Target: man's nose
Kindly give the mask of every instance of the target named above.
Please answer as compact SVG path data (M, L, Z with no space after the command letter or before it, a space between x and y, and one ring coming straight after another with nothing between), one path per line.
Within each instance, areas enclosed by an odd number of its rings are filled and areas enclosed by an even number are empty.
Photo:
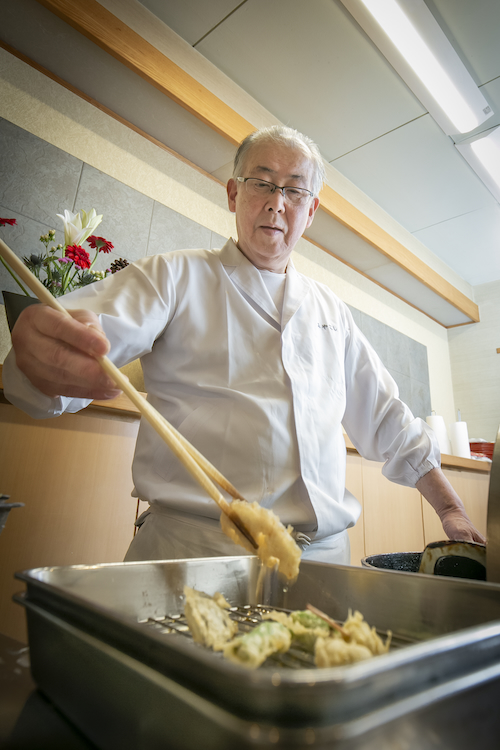
M269 195L267 203L268 210L271 211L282 212L285 208L285 203L284 196L282 192L279 188L276 188L273 193Z

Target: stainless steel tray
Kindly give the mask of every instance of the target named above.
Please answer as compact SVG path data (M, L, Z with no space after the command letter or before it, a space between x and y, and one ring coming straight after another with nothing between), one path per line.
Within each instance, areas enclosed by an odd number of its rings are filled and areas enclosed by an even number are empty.
M33 676L43 691L101 748L206 748L216 750L253 747L384 748L404 731L406 748L468 747L479 731L500 729L495 709L485 718L484 707L500 694L500 588L498 584L303 562L297 584L286 588L273 574L267 574L257 601L260 563L252 556L37 569L17 574L28 586L22 601L27 610ZM309 601L337 619L344 620L349 608L361 610L367 621L381 631L393 630L400 646L384 656L348 667L287 669L272 662L253 672L237 667L179 634L147 625L147 620L160 623L166 615L176 617L183 611L183 588L186 584L211 595L220 590L233 605L262 604L290 609L302 609ZM443 717L449 723L458 709L461 717L476 710L470 720L471 736L462 730L449 745L442 742ZM431 737L439 737L440 744L426 744L425 735ZM480 707L481 722L472 720Z

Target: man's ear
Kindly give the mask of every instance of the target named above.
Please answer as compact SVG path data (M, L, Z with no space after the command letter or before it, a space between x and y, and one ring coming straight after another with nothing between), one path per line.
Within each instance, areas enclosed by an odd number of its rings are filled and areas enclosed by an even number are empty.
M311 225L315 214L317 209L318 209L320 202L318 197L314 197L309 207L308 218L307 222L306 227L307 228Z
M238 183L231 177L228 182L226 187L228 198L228 207L231 212L235 213L236 209L236 196L238 188Z

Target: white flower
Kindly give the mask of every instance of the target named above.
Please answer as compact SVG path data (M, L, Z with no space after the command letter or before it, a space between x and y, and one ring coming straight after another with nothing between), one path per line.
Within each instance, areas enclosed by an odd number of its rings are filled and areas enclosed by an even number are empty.
M93 234L96 228L102 220L102 215L97 216L95 209L91 209L87 214L83 209L75 213L65 210L64 215L56 215L63 220L65 235L65 246L72 245L81 245L89 236Z

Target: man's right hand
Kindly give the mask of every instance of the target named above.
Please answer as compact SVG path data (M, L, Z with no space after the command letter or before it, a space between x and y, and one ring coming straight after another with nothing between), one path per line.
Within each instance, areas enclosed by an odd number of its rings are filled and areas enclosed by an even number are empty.
M109 350L109 343L95 314L89 311L82 310L70 311L71 318L45 305L30 305L21 313L12 331L12 342L18 367L38 390L50 397L61 396L101 400L114 398L121 392L102 369L95 357L106 355Z

